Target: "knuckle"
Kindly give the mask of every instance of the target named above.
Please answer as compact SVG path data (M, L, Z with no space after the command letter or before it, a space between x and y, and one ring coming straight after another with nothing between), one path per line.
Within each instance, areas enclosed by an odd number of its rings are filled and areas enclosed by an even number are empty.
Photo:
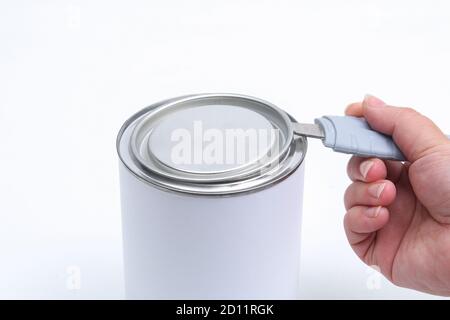
M347 199L349 197L351 188L353 184L350 184L346 189L344 193L344 199Z
M349 209L349 205L353 196L354 183L351 183L346 189L344 193L344 203L347 210Z
M414 114L418 112L414 109L410 107L403 107L402 110L403 113L408 114Z
M343 220L344 226L348 226L349 224L349 220L350 210L347 210L343 218Z
M353 219L355 210L354 206L346 209L346 212L343 219L345 225L350 225Z
M420 114L414 109L410 107L405 107L401 109L402 115L407 118L420 116Z
M347 174L349 178L351 178L353 174L353 168L355 165L355 161L353 156L348 162L347 167Z

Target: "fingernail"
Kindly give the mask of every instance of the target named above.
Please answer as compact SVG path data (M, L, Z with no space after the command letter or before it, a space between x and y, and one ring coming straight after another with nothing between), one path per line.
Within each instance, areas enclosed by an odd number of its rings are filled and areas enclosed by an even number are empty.
M369 94L366 94L364 98L364 103L365 101L366 106L371 107L383 107L387 104L380 99L376 97Z
M380 206L376 207L371 207L364 210L364 214L368 217L370 218L374 218L378 216L382 208L383 207Z
M379 199L382 194L383 191L386 185L386 183L382 183L380 184L376 184L369 186L368 191L369 194L373 197L377 199Z
M363 161L360 165L360 172L363 178L366 179L368 173L372 167L374 163L373 161L369 160L365 161Z

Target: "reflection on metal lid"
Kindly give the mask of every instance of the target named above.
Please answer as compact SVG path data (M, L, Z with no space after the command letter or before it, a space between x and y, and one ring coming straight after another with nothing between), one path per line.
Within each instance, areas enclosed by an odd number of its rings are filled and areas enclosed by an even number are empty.
M298 167L305 155L307 142L305 138L293 135L292 120L286 113L270 103L252 97L233 94L198 94L171 99L153 105L136 114L126 122L119 133L117 146L119 155L124 164L137 176L161 188L195 194L209 194L216 195L237 193L251 191L271 184L286 176Z

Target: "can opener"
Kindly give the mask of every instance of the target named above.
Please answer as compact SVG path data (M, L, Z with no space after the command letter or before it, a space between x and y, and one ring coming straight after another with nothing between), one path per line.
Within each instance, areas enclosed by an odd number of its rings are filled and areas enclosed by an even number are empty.
M321 139L324 145L336 152L356 155L362 157L375 157L385 159L401 161L407 161L406 157L402 153L393 140L391 136L386 135L376 131L371 128L365 119L351 116L325 116L315 119L315 124L293 123L294 130L294 134ZM446 136L450 139L450 135Z

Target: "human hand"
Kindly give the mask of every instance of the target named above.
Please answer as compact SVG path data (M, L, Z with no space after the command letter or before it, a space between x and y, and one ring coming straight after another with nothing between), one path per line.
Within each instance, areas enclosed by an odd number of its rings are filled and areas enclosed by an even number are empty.
M450 296L450 141L432 121L412 109L388 106L380 100L372 96L366 96L363 102L349 105L346 110L347 115L364 117L373 129L391 136L409 161L405 163L353 157L349 162L347 172L353 182L347 189L344 199L347 212L344 219L344 227L350 244L357 255L368 265L376 265L384 276L397 285L434 294Z

